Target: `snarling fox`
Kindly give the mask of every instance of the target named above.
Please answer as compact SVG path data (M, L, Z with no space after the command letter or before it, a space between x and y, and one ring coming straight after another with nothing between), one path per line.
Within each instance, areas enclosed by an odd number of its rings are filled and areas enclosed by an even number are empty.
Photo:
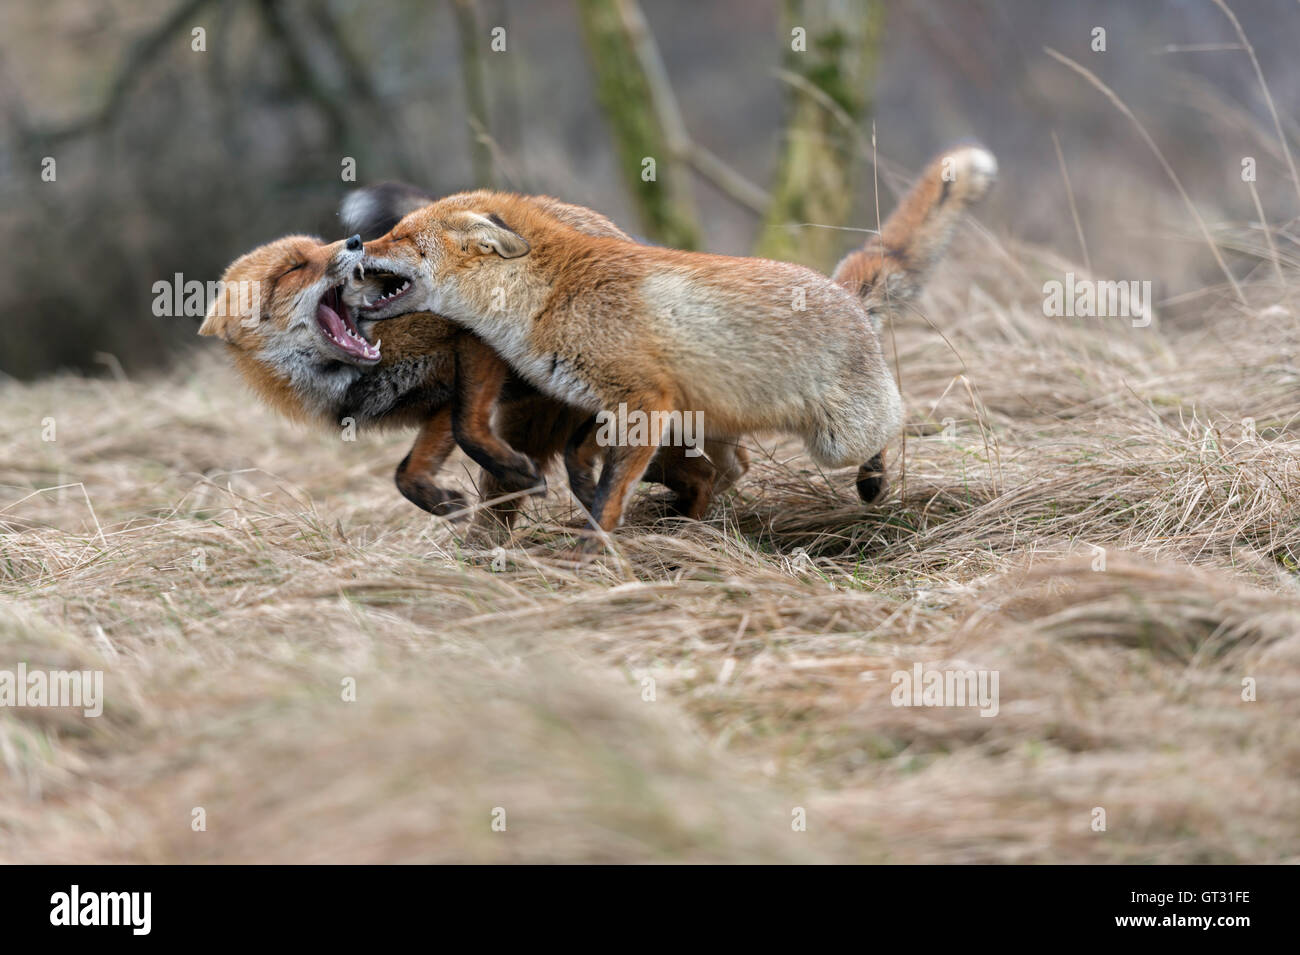
M386 319L412 311L433 312L477 334L539 391L589 414L627 409L655 423L675 414L699 414L714 447L729 447L750 432L775 431L801 436L814 461L827 467L859 466L857 488L864 501L875 501L884 490L884 448L900 428L903 404L877 335L884 308L913 294L946 246L961 212L986 193L997 172L993 155L977 147L966 147L934 160L873 241L846 256L830 278L791 263L678 251L638 244L623 236L582 231L524 196L483 192L447 198L409 213L381 239L341 247L332 268L356 286L379 278L402 291L364 307L367 319ZM641 440L608 447L590 511L595 524L605 531L618 526L629 493L666 437L657 424ZM496 395L465 396L474 405L490 406Z
M411 187L390 184L352 193L340 212L352 239L327 244L311 236L289 235L242 256L228 267L199 333L224 338L242 376L266 402L290 418L335 426L349 418L359 427L418 427L420 433L394 476L400 492L415 505L436 514L448 514L465 506L463 494L440 487L432 480L457 441L485 471L480 490L485 500L504 498L479 516L508 526L519 509L518 491L544 489L543 469L564 450L589 413L542 395L515 376L491 349L456 325L431 314L411 313L378 326L371 315L376 306L398 300L405 292L401 282L378 276L344 289L349 268L338 254L350 244L361 248L360 232L378 236L407 212L434 200ZM718 473L706 458L667 448L646 475L677 492L676 507L685 515L701 517L716 489ZM609 220L592 210L539 196L525 201L589 234L628 238ZM730 460L733 471L744 470L743 454ZM500 409L495 429L490 419L495 405Z

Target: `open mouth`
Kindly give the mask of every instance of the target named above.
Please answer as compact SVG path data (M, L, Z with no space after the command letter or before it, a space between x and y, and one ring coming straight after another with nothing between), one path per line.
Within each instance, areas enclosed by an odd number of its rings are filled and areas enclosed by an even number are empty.
M364 271L359 265L354 275L354 281L364 285L364 300L357 310L365 312L376 311L389 305L410 293L414 286L409 278L395 273Z
M381 356L378 343L371 345L361 333L352 315L352 311L342 300L342 284L328 290L319 302L316 312L316 319L318 326L327 340L351 360L367 364L379 361Z

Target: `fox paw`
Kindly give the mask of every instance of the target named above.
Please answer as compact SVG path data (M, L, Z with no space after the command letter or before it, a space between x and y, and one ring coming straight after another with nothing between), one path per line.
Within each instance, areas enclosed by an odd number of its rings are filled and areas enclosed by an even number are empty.
M442 488L430 481L418 478L402 477L397 480L398 489L407 500L424 510L436 516L445 517L465 511L468 505L467 499L463 493L453 489Z
M871 504L877 502L884 494L888 486L883 454L878 454L859 468L856 479L856 488L860 498L864 503Z
M536 497L546 494L547 484L545 477L533 462L527 458L521 458L510 467L501 469L493 475L502 490L509 493L526 492Z
M558 550L552 555L551 559L558 564L576 568L584 566L593 562L602 554L605 548L604 542L597 535L592 534L582 538L576 545Z
M592 512L594 508L596 489L595 483L591 481L575 480L571 476L570 483L570 491L579 502L588 514Z

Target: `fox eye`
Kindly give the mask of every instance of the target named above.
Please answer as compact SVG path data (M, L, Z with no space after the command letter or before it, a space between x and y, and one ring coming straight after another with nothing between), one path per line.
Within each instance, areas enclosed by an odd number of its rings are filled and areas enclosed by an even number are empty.
M297 264L291 267L277 277L276 281L293 272L305 267L307 263L305 261Z

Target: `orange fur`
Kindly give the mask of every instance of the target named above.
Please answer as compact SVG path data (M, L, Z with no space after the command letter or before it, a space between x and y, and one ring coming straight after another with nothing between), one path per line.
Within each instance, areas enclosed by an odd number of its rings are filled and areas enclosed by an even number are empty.
M901 422L901 401L876 336L878 295L912 293L943 251L960 211L986 190L997 165L984 150L966 148L936 162L871 244L845 258L831 280L794 264L646 247L615 236L585 234L523 196L483 192L431 204L408 214L384 237L338 255L360 281L368 269L398 276L411 288L404 303L375 306L378 319L414 308L435 310L484 338L532 385L564 402L596 412L627 408L651 422L645 440L609 448L595 497L594 520L604 530L618 525L627 495L667 433L662 422L674 415L702 414L714 446L729 446L744 432L774 430L801 435L816 462L830 466L860 463L858 487L865 500L876 498L883 486L883 449Z
M465 388L470 406L457 437L491 459L506 462L506 468L486 471L481 487L486 500L536 484L540 470L562 452L569 438L587 419L588 413L543 397L513 376L492 352L456 325L431 314L413 313L383 323L382 329L361 316L357 324L368 340L382 339L380 358L375 364L358 363L335 350L314 325L314 312L323 292L340 278L332 263L343 242L326 244L307 236L287 236L240 257L225 272L221 294L212 304L199 333L223 338L241 375L263 401L291 419L336 427L349 418L359 427L418 427L421 433L396 473L397 486L410 501L434 513L446 513L461 501L458 494L436 487L432 479L451 449L458 353L473 386ZM700 487L712 489L715 473L706 461L669 454L658 474L682 496L678 506L697 515L708 502ZM519 505L515 498L482 513L484 524L509 524ZM496 426L505 440L496 436L490 418L493 402L483 402L488 385L494 394L504 388ZM583 210L596 220L609 222L590 210Z

